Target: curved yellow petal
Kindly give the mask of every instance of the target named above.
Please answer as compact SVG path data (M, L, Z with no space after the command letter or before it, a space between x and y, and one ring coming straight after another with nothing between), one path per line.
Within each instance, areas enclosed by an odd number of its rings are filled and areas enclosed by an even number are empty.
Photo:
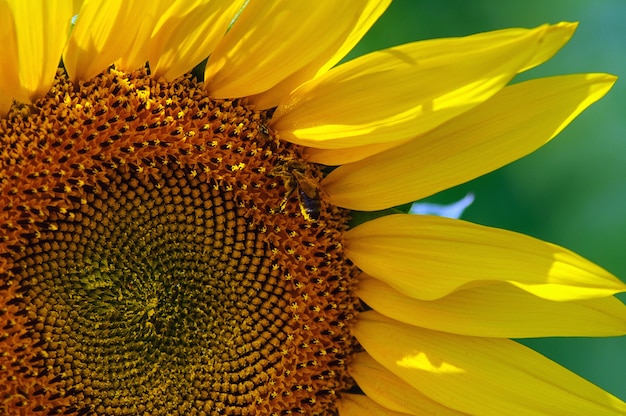
M1 87L0 89L0 118L3 118L9 111L11 107L13 102L13 98L9 95L2 91Z
M411 416L411 414L396 412L385 408L365 396L356 394L343 394L337 402L337 407L339 412L339 416L404 416L408 415Z
M124 69L133 70L142 65L147 59L146 45L152 32L153 28L160 13L168 3L158 0L147 2L116 0L101 1L97 0L85 0L81 8L76 22L64 53L63 59L66 70L72 80L86 80L94 76L115 62L120 62Z
M495 282L507 282L528 292L545 299L563 301L610 296L626 290L626 285L605 270L564 248L524 235L505 230L482 226L459 220L421 215L396 214L382 217L362 224L345 232L346 243L345 252L356 265L367 274L385 282L408 296L423 300L439 299L457 290L471 287L482 286Z
M172 2L160 17L152 34L148 50L148 58L152 75L157 79L161 77L171 81L181 76L210 55L226 32L234 17L243 5L244 0L223 2L210 0L196 0L185 2Z
M523 30L513 37L506 30L462 38L438 39L412 43L372 53L350 61L307 83L292 92L288 98L277 107L271 125L281 132L282 139L306 146L322 148L345 148L367 144L405 140L428 131L485 101L500 89L543 48L543 41L550 29L547 25L531 30Z
M136 3L140 3L143 7L139 13L140 19L135 18L132 23L128 22L129 26L126 32L128 38L126 47L114 62L116 68L126 71L133 71L144 67L149 57L148 53L151 36L158 21L161 17L167 14L167 8L171 3L164 0L154 0L145 3L137 2L127 2L129 8L129 12L126 16L136 10ZM115 34L109 40L117 42L119 35Z
M76 16L79 12L81 7L82 7L82 3L86 0L71 0L72 4L72 16Z
M2 27L0 31L4 45L0 54L2 61L0 72L0 89L17 100L29 102L46 94L52 84L60 59L61 53L68 37L73 10L72 3L65 0L19 0L1 4L0 8Z
M14 98L19 97L18 99L27 100L22 91L19 80L18 46L13 15L12 11L8 2L0 2L0 38L3 42L3 46L0 50L0 62L3 62L0 66L0 116L4 117L8 112L12 104Z
M301 58L309 60L308 64L289 76L270 89L250 98L250 102L254 103L256 107L261 109L275 107L293 90L301 84L326 72L340 61L358 42L390 4L392 0L367 1L369 2L358 1L352 2L351 9L343 9L350 14L342 16L337 16L333 22L332 33L339 36L330 36L324 34L324 40L327 44L325 49L321 50L318 55L307 54Z
M357 161L397 146L402 143L393 142L391 143L381 143L371 144L355 147L337 149L305 148L305 156L310 162L323 164L330 166L336 166ZM544 40L544 45L525 67L519 72L529 69L546 61L552 57L572 36L578 24L563 22L550 27ZM525 29L506 29L512 34Z
M349 368L350 375L354 378L361 390L371 399L386 408L401 412L423 416L429 415L444 416L462 416L467 414L448 408L431 399L392 373L366 353L358 353L353 356Z
M518 72L523 72L539 65L545 62L554 56L572 37L578 25L578 22L561 22L550 26L546 32L542 42L542 46ZM506 28L498 31L501 37L508 36L514 38L520 36L527 29L519 28ZM480 33L475 35L478 39L482 36L490 37L492 32Z
M304 147L304 156L309 162L323 164L329 166L336 166L359 161L371 156L377 154L406 142L406 141L383 143L379 143L369 144L361 146L337 149L324 149L308 147Z
M433 400L453 409L473 415L517 416L522 415L614 416L626 414L626 404L615 397L528 348L507 339L468 337L423 329L396 322L373 311L361 313L352 332L370 356L394 374Z
M208 60L205 72L205 85L211 96L221 98L248 96L265 92L291 76L295 77L280 88L291 90L291 84L299 82L301 76L313 76L325 62L331 59L344 42L349 41L354 43L353 35L355 27L359 26L357 33L364 32L377 16L372 10L378 10L379 6L375 3L358 0L346 0L339 2L313 2L306 0L278 0L269 2L262 0L251 0ZM362 18L364 12L373 15L365 20L366 26Z
M420 137L356 163L342 166L330 173L322 183L332 204L356 210L378 210L417 200L485 174L522 157L540 147L555 136L581 112L608 92L616 78L605 74L580 74L539 79L508 86L484 103Z
M423 301L409 297L394 289L390 285L368 276L361 276L356 293L369 307L386 316L395 320L419 327L458 334L487 337L516 338L562 336L614 336L626 334L626 306L615 297L609 297L566 302L558 302L540 298L507 284L495 284L457 291L437 300Z

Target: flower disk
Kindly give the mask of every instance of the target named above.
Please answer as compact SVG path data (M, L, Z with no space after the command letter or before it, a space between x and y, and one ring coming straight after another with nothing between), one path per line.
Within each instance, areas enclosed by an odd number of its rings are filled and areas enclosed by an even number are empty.
M191 77L173 82L155 81L140 71L130 74L111 69L76 87L60 72L49 94L31 107L14 107L8 118L1 120L0 187L0 283L0 350L0 366L10 375L0 388L0 397L10 397L8 408L23 408L23 414L173 415L180 414L324 414L334 412L335 392L351 387L344 359L356 346L348 330L359 306L352 289L356 270L343 253L342 235L348 215L319 196L313 216L308 216L289 167L305 165L296 146L286 144L264 125L269 114L252 110L243 100L211 100ZM296 173L312 185L323 175L315 165L308 165Z

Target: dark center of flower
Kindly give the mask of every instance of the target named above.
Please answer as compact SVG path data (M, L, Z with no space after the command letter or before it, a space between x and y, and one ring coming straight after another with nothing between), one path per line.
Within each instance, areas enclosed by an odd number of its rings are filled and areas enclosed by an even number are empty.
M346 329L359 304L351 292L355 270L341 251L346 214L325 202L317 186L322 172L301 159L297 147L286 145L264 125L268 114L251 110L244 101L210 100L191 78L171 83L154 81L142 72L128 74L111 70L77 87L60 74L48 95L30 108L14 108L9 118L1 120L0 189L0 369L2 376L0 410L25 414L171 415L176 414L331 414L337 393L351 386L344 361L356 345Z

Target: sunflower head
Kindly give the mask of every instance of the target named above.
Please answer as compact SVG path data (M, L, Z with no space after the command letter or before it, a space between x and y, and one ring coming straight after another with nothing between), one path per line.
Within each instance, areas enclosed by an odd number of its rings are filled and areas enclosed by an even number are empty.
M50 391L55 407L107 414L170 414L175 411L220 410L226 414L272 414L276 408L316 414L352 383L345 372L345 359L355 343L346 328L359 306L351 288L356 269L342 259L342 231L346 228L347 212L321 201L318 192L320 169L303 161L298 146L284 143L266 126L268 113L255 111L243 100L211 99L190 76L171 82L153 80L144 70L126 73L111 68L75 87L61 71L46 97L27 107L15 106L2 123L8 137L29 139L14 142L20 152L4 154L5 218L17 220L5 223L3 281L19 283L16 293L6 292L10 330L5 341L23 339L8 360L24 362L24 372L13 381L20 386L29 378L39 380L36 391ZM34 400L29 409L44 411L43 400Z

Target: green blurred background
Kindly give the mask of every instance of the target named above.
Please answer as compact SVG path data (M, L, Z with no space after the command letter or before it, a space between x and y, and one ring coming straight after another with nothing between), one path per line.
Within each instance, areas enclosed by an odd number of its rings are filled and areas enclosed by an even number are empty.
M556 23L560 21L579 21L580 25L572 40L551 60L525 74L525 78L584 72L608 72L622 77L605 98L588 109L554 140L535 153L497 171L429 198L432 202L449 203L459 200L468 192L473 192L477 198L462 217L466 220L521 232L567 247L597 263L626 281L626 67L626 0L518 0L508 1L480 0L396 0L350 56L354 56L406 42L431 38L458 36L508 27L534 27L544 23ZM626 401L626 337L616 338L564 338L523 340L530 346Z

